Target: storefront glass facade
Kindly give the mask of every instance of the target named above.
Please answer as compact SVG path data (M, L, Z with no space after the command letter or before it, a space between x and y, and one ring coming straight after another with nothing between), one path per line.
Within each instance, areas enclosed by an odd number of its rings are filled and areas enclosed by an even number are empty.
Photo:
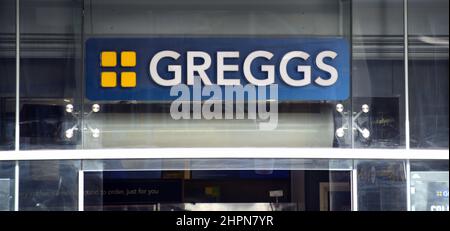
M105 0L1 0L0 5L0 203L0 210L202 210L206 209L285 210L448 210L448 152L448 105L449 13L447 0L288 0L263 2L250 0L228 1L133 0L127 1ZM281 100L277 102L277 128L269 131L261 131L258 126L260 119L198 119L174 120L171 116L171 102L135 100L91 100L87 95L87 40L98 39L174 39L178 41L232 39L277 41L281 39L342 39L348 44L349 64L349 96L343 100ZM245 194L235 190L239 187L249 188ZM243 115L249 114L249 109L243 108Z

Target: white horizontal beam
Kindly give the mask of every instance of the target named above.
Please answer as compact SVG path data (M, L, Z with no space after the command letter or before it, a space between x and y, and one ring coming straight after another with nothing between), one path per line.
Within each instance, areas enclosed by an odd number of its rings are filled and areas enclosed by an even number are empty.
M48 150L16 151L0 151L0 161L23 160L72 160L115 159L215 159L219 158L230 159L400 159L449 160L449 150L430 150L412 149L408 150L404 149L354 149L332 148L148 148L146 149L87 149L65 150Z

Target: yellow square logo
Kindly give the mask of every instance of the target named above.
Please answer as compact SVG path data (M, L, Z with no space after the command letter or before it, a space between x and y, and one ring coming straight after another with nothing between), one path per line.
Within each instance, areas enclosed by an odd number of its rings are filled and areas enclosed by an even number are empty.
M105 51L101 53L101 66L104 67L115 67L117 64L117 56L116 52L112 51Z
M102 72L101 75L101 86L105 88L116 87L117 85L117 76L116 72Z
M113 67L118 68L118 62L120 62L120 67L130 68L131 67L136 67L136 51L125 51L119 52L113 51L102 51L100 57L100 61L101 67ZM106 70L108 71L101 72L101 79L100 84L102 88L111 88L119 86L118 77L119 72L111 70ZM120 73L120 86L126 88L132 88L136 87L137 83L137 77L136 72L132 71L124 71ZM120 61L118 58L120 52Z
M121 75L121 86L124 87L136 87L136 73L134 72L122 72Z
M121 52L121 66L124 67L135 67L136 65L136 52L134 51L125 51Z

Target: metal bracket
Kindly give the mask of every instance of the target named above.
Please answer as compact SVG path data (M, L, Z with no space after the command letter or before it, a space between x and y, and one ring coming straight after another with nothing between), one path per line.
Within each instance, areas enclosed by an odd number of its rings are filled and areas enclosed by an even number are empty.
M366 114L368 113L370 109L368 105L364 103L361 107L361 109L358 113L354 112L353 113L352 120L353 132L357 131L361 134L363 138L368 139L370 136L370 132L367 128L363 128L358 124L358 120L357 120L361 115ZM335 134L338 138L340 138L344 137L350 126L349 123L350 122L347 116L347 112L344 111L344 107L342 103L338 103L335 108L337 112L341 115L342 121L342 126L336 129Z
M65 131L65 136L68 140L69 139L73 138L75 132L80 130L81 124L81 120L85 118L85 126L84 131L89 130L94 138L98 138L100 135L100 131L98 128L94 128L88 123L86 119L90 117L92 114L97 113L100 111L100 105L98 104L93 104L90 111L86 113L85 111L84 115L83 117L79 111L74 111L74 106L71 104L67 104L65 108L65 111L69 114L74 118L75 118L76 122L73 126Z
M368 139L369 139L371 134L369 130L368 129L363 127L363 128L358 124L358 120L357 119L363 114L367 114L370 110L369 106L367 104L363 104L361 107L361 109L356 115L352 117L353 130L355 131L355 130L357 131L361 134L363 138Z

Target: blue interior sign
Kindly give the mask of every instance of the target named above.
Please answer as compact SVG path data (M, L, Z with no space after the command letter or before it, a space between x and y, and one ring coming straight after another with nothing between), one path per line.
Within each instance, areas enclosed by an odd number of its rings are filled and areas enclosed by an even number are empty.
M170 96L170 88L184 83L191 88L194 84L194 78L199 78L202 85L217 85L221 87L240 85L268 86L274 84L278 85L278 101L289 101L344 100L349 97L350 75L350 49L347 41L341 38L184 38L91 38L86 41L85 66L86 95L89 100L102 101L120 100L125 101L170 101L175 100L177 96Z

